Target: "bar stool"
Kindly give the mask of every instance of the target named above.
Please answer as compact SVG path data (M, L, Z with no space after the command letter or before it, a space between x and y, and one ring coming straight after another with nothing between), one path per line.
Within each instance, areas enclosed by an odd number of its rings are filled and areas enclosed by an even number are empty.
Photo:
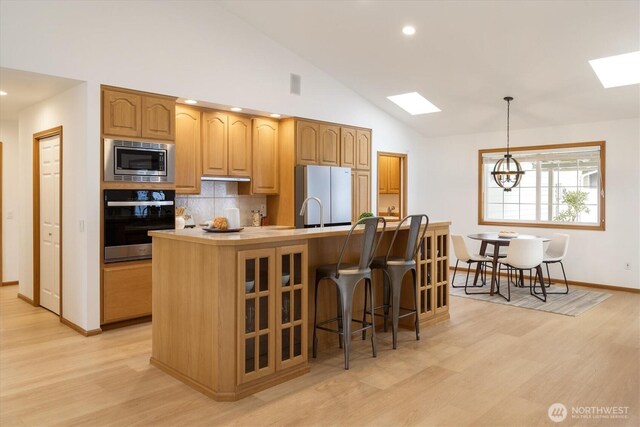
M383 305L375 307L371 310L373 314L384 318L384 328L386 332L389 308L391 305L392 311L393 350L397 348L398 325L400 318L415 315L415 322L416 340L420 339L418 304L418 294L416 264L415 258L423 240L429 223L429 217L424 214L406 216L397 226L388 250L384 257L375 257L371 265L371 269L381 269L383 273L383 294L384 298ZM403 278L410 270L412 274L414 302L414 309L400 307L400 300ZM409 227L406 246L403 256L390 256L401 227L409 220ZM427 220L421 233L420 229L423 219ZM376 314L375 310L383 309L383 314ZM405 312L400 316L400 309Z
M313 358L317 357L317 329L319 329L338 334L341 338L340 343L344 342L344 363L345 369L349 369L349 358L351 338L353 334L371 329L372 333L371 338L373 357L376 357L376 348L374 318L370 315L370 321L361 321L352 319L353 298L356 286L360 281L365 280L365 293L368 288L368 297L370 306L373 306L373 296L370 285L371 279L371 271L370 266L386 227L386 221L381 217L368 217L360 220L351 227L343 246L337 263L335 264L321 266L316 269L313 340ZM323 279L328 279L336 285L338 294L338 317L318 322L317 318L318 304L318 286ZM364 233L362 237L362 244L358 264L348 264L341 262L346 250L349 246L354 229L360 225L364 225ZM352 322L362 323L362 327L356 330L351 330ZM338 322L338 329L332 329L322 325ZM380 235L376 239L379 223L383 223Z

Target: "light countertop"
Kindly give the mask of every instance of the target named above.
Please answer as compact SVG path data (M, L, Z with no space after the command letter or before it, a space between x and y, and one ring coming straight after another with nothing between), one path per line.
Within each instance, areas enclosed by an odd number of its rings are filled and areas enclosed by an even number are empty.
M344 226L317 228L309 228L295 229L284 226L267 226L265 227L246 227L239 232L221 233L209 233L200 228L177 230L150 231L149 235L156 238L184 241L189 241L197 243L223 246L278 242L340 236L347 235L352 226ZM451 225L451 221L430 221L429 228ZM387 226L386 232L395 230L395 226ZM363 231L356 229L354 233L359 234ZM408 228L408 224L402 228Z

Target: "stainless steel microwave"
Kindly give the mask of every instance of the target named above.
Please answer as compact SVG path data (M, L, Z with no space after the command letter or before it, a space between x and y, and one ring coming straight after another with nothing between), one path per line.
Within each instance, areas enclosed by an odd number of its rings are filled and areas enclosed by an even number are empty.
M104 181L119 182L146 182L173 183L175 179L175 145L162 143L104 139Z

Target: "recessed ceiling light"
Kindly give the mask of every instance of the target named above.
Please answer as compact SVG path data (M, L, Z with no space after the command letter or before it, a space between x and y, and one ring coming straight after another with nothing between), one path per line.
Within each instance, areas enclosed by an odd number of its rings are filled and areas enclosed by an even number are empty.
M199 103L195 100L191 99L188 99L184 101L186 104L193 105Z
M242 111L242 108L238 107L232 107L230 110L234 112L238 112Z
M272 113L271 115L270 113L270 117L275 118L280 118L281 116L281 115L276 113Z
M630 53L590 60L589 63L604 87L607 88L636 84L640 83L640 51L636 51Z
M408 93L386 97L412 115L427 114L427 113L440 112L441 110L417 92Z
M407 25L402 28L403 35L404 34L408 36L413 35L416 33L416 28L410 25Z
M0 96L4 96L8 95L8 93L4 91L0 90Z

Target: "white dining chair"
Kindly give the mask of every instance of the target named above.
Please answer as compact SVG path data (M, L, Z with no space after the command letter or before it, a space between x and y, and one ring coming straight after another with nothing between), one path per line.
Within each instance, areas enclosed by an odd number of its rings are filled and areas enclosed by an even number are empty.
M452 233L451 237L454 249L456 260L453 277L451 281L451 286L455 288L465 288L465 293L468 286L469 276L469 269L472 264L478 264L478 268L480 268L482 273L481 280L483 285L472 285L469 287L480 287L486 285L486 271L487 263L492 263L492 258L477 254L470 254L462 235L453 235ZM467 274L464 286L455 286L455 278L458 266L460 261L467 263Z
M530 281L530 294L543 301L546 302L546 290L541 266L544 254L543 247L543 241L540 239L516 239L511 240L508 248L506 257L499 259L499 265L498 274L505 267L515 269L519 274L519 282L524 284L524 270L536 270L535 280ZM507 285L508 295L506 296L500 293L500 273L498 277L497 293L508 301L510 301L510 280ZM535 284L539 282L542 290L542 298L535 290Z
M543 262L546 267L548 282L547 286L551 286L551 279L549 269L549 265L552 264L559 263L562 269L565 285L565 291L560 292L547 292L547 294L568 294L569 290L566 274L563 263L563 260L567 253L570 235L557 233L553 235L553 236L543 257Z

